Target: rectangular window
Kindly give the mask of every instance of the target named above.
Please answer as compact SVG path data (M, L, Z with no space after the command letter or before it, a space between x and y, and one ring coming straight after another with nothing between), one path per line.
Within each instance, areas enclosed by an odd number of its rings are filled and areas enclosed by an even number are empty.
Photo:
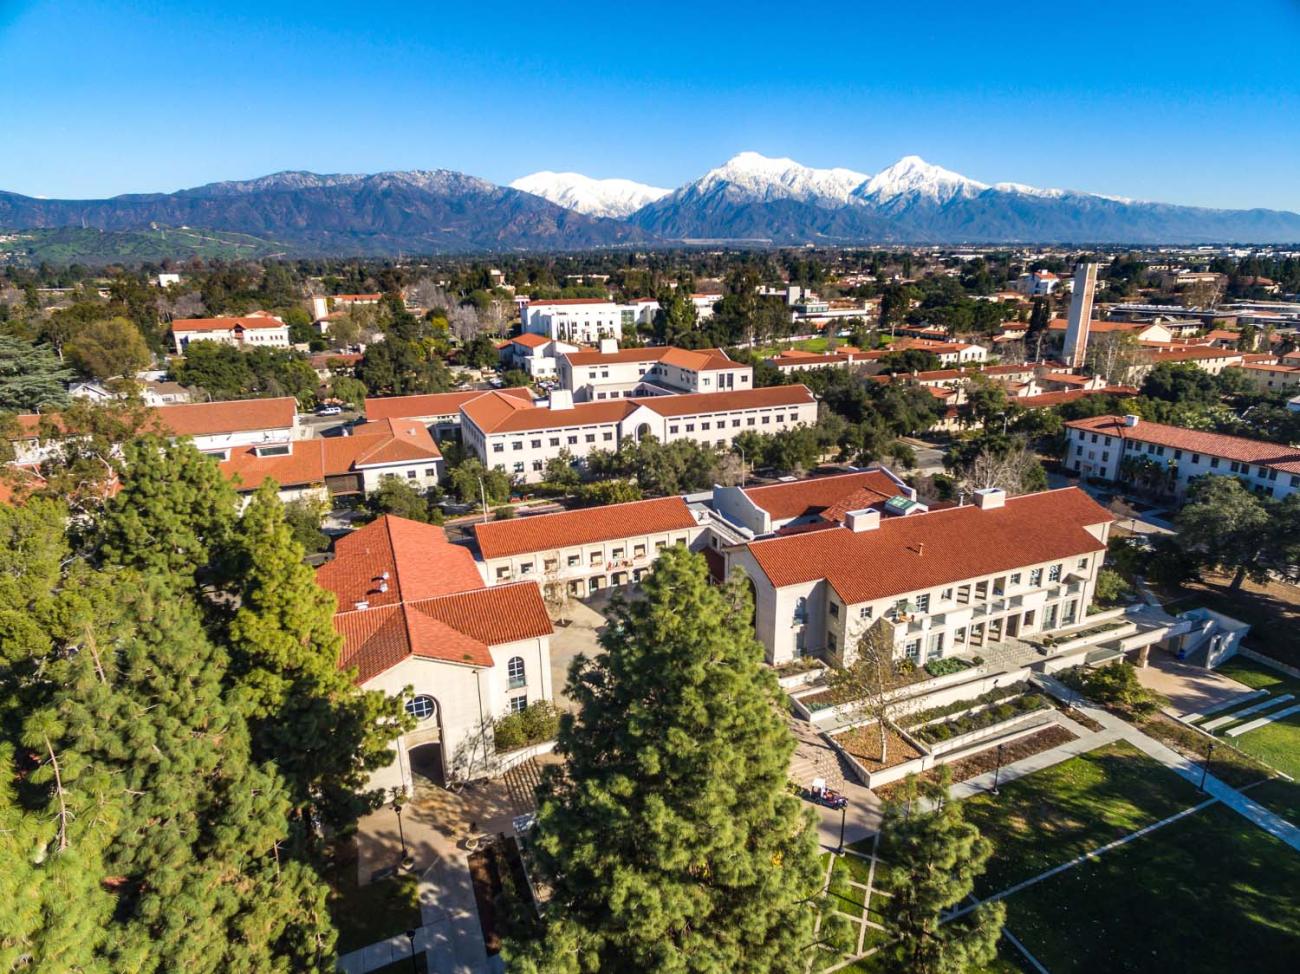
M613 433L608 431L603 433L603 441L612 441L613 437Z
M953 598L954 591L951 587L942 590L940 597L941 601L951 601Z
M509 700L509 713L516 714L523 712L527 707L527 694L511 697Z
M513 471L516 473L524 473L524 464L522 461L518 461L513 464Z
M1220 461L1218 457L1212 457L1210 461L1210 466L1212 469L1216 469L1220 466Z
M756 421L754 417L750 416L752 417L747 417L746 421L746 425L751 426L756 425Z
M829 611L831 616L838 619L840 607L836 601L832 600L829 603Z
M506 567L498 567L496 570L496 578L499 580L508 578L510 574L510 569L507 565Z
M418 472L414 470L408 470L406 473L408 479L414 479L418 476Z
M684 425L687 433L695 432L695 426L693 423L689 423Z
M861 606L859 612L859 618L863 620L870 620L873 615L873 608L870 606Z
M702 431L707 431L711 429L711 422L702 422L700 425Z
M594 443L596 439L595 434L585 434L585 441L588 443Z
M1078 570L1084 571L1088 568L1088 557L1083 557L1078 560L1077 565Z
M731 420L731 424L733 428L739 427L741 424L739 417Z
M570 445L576 445L578 442L578 437L575 435L569 435L567 438L567 443Z
M541 439L534 439L530 441L531 449L540 449L542 445Z
M567 558L567 565L570 567L576 567L580 565L581 559L581 555L569 555Z
M679 432L679 425L669 425L669 434L675 434Z
M1017 572L1011 574L1009 577L1009 585L1021 585L1022 577L1021 573Z
M636 544L633 550L634 557L639 558L646 556L646 548L645 544Z
M915 603L918 612L924 613L929 611L930 603L930 593L924 593L916 597Z
M1049 567L1048 578L1049 582L1060 582L1062 571L1062 564L1057 564Z
M1197 453L1193 453L1191 457L1191 464L1198 464L1200 461L1200 455Z
M543 461L539 460L532 460L532 470L535 472L540 472L544 470L544 466Z
M527 575L532 573L534 569L534 563L530 562L520 564L520 575Z
M493 444L493 453L499 453L504 451L504 444L499 442Z
M523 449L523 441L513 441L511 445L512 450L517 451Z
M1035 568L1030 571L1030 585L1036 587L1042 584L1043 572L1042 568Z
M619 559L623 558L625 549L622 547L618 547L611 550L611 557L614 559Z
M556 447L560 446L560 441L559 437L551 437L548 441L550 447Z
M921 639L909 640L905 645L905 651L907 658L914 663L918 663L920 659L921 643Z

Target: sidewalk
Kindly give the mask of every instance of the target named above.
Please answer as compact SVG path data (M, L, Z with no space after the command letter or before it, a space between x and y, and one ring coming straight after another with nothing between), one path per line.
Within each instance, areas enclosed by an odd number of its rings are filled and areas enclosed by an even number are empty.
M1102 709L1092 705L1082 705L1079 709L1099 723L1116 738L1124 740L1194 784L1200 785L1202 773L1200 765L1150 737L1128 723ZM1205 775L1205 792L1300 852L1300 827L1261 806L1236 789L1229 786L1213 775ZM1061 699L1067 699L1070 691L1059 682L1051 677L1040 677L1042 683Z

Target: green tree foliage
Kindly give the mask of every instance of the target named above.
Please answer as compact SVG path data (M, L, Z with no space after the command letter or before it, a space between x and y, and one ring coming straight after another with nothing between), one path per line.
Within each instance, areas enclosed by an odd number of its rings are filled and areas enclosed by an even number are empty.
M602 506L641 500L644 496L642 490L632 481L613 479L615 480L600 480L580 485L575 492L578 502L585 506Z
M327 506L322 500L305 497L286 502L284 506L284 517L296 541L308 555L320 552L328 548L329 540L321 529L324 517L327 512Z
M362 381L349 375L335 375L330 381L330 390L332 397L339 400L343 403L358 409L362 408L366 398L368 390Z
M961 974L992 962L1007 912L1004 903L983 904L961 918L941 923L944 914L967 900L993 851L991 842L981 836L977 827L965 820L961 804L946 798L952 774L942 765L939 780L920 786L910 777L902 797L886 803L881 830L883 859L891 895L886 902L887 923L899 936L899 943L890 950L888 970L909 974ZM929 811L916 808L918 797L930 803Z
M484 492L488 504L503 503L509 499L512 488L511 480L504 471L495 467L488 469L475 457L470 456L463 460L452 468L448 477L448 487L461 503L481 503Z
M65 350L68 360L84 375L100 380L121 376L131 376L150 365L152 355L137 326L129 319L120 316L89 323L67 342Z
M141 573L106 560L98 569L72 555L61 534L66 518L54 504L36 500L23 509L0 508L0 532L12 543L5 556L21 581L0 595L0 612L7 630L0 687L5 712L0 816L14 829L0 834L0 846L11 843L5 873L18 870L23 896L0 901L0 955L9 965L41 970L136 971L325 970L331 966L334 937L325 908L325 890L311 865L279 852L288 837L288 795L276 768L253 761L245 719L224 692L228 657L206 634L198 608L170 579L149 569Z
M382 478L378 488L368 496L365 503L368 510L375 516L389 514L423 523L436 523L435 510L429 495L421 491L402 478L391 474Z
M880 361L880 372L888 374L932 371L941 368L942 364L938 356L933 352L920 348L911 348L898 351L892 351L886 354Z
M1121 604L1133 589L1120 573L1110 568L1103 568L1098 573L1094 595L1097 602L1104 607L1109 607Z
M389 743L409 724L400 699L379 691L362 691L338 665L342 639L333 628L335 596L316 585L312 570L303 563L303 548L296 542L273 485L265 485L256 492L235 529L231 547L230 578L239 606L227 626L235 693L251 725L254 759L274 762L287 782L291 804L300 815L313 808L334 829L349 825L368 805L362 790L369 772L385 766L393 759Z
M303 407L313 405L320 380L306 357L297 351L271 348L257 348L243 349L217 342L201 341L191 343L187 348L184 360L173 369L175 379L183 385L201 388L214 399L224 400L257 397L295 396Z
M475 336L461 348L459 360L465 366L482 369L496 368L500 360L500 354L492 337L486 333Z
M540 937L507 943L507 965L521 972L692 971L802 972L814 914L805 901L819 888L812 818L786 786L793 741L783 722L775 679L761 667L762 651L754 637L747 589L737 579L722 589L709 584L704 559L680 547L662 552L640 602L617 605L601 640L607 653L575 663L567 689L579 712L562 717L558 748L568 761L563 773L548 773L539 792L537 851L540 865L553 890Z
M559 454L546 462L544 478L546 482L561 487L576 487L580 480L580 475L574 464L572 455L567 448L562 448Z
M1117 709L1135 717L1147 716L1156 709L1156 702L1152 695L1142 684L1133 665L1123 661L1093 669L1081 667L1071 671L1068 676L1069 681L1089 699L1104 706Z
M1175 519L1181 546L1196 557L1203 566L1220 569L1233 575L1230 589L1238 590L1246 579L1265 582L1273 570L1287 571L1295 564L1300 533L1300 503L1293 495L1280 503L1272 502L1251 492L1236 478L1224 476L1204 476L1191 484L1186 503Z
M655 437L647 435L638 442L624 442L616 452L595 451L586 458L588 472L594 479L629 478L646 494L662 496L706 489L716 481L720 456L717 450L690 440L677 440L664 444Z
M7 335L0 335L0 411L28 413L38 410L46 411L66 405L69 399L64 385L74 377L73 370L64 367L49 346L37 346L27 341Z
M126 472L119 492L109 501L98 525L96 541L100 556L111 562L174 580L177 585L188 588L197 573L221 555L230 538L238 505L237 495L212 458L202 455L188 442L171 443L150 435L127 443L123 450Z
M654 317L654 335L656 343L681 347L691 347L698 324L696 309L686 288L679 286L674 289L665 289L660 292L658 299L660 307Z
M1216 377L1192 363L1160 363L1153 367L1146 376L1142 386L1142 394L1148 397L1187 405L1216 403L1220 395L1220 385Z

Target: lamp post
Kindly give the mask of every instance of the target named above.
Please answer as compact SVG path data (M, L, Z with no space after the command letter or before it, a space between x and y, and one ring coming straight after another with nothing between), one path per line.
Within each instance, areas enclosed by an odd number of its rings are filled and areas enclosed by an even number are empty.
M1002 762L1004 744L997 744L996 757L995 776L991 791L992 795L999 795L999 790L1000 770Z
M837 855L843 855L845 829L847 806L847 801L841 808L841 818L839 838L839 842L837 850Z
M1205 758L1203 762L1201 779L1200 780L1199 790L1205 793L1205 785L1208 773L1208 766L1216 746L1215 742L1211 741L1208 746Z
M408 852L404 837L404 830L402 822L402 806L400 802L394 800L393 808L396 813L402 850L402 854L400 862L401 868L408 871L412 868L414 861Z
M406 936L409 942L411 965L412 971L418 974L419 969L417 964L414 946L414 941L416 934L416 929L406 929Z

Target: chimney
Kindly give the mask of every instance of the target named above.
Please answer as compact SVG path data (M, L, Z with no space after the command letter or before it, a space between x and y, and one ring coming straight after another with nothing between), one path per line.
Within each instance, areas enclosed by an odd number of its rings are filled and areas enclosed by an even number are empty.
M574 408L573 392L569 390L564 390L556 389L551 391L549 401L549 408L554 411L557 410L569 410Z
M974 501L977 507L983 510L990 510L1004 507L1006 498L1005 490L995 487L978 489L974 491Z
M1139 416L1132 414L1128 414L1124 416L1124 425L1130 428L1137 427L1140 419Z
M612 354L618 351L618 344L616 339L610 338L600 338L598 346L600 354Z
M872 508L848 512L845 516L845 526L855 534L878 529L880 524L880 512Z
M1089 335L1098 264L1082 263L1076 267L1072 297L1063 349L1063 357L1067 365L1077 368L1084 364Z

